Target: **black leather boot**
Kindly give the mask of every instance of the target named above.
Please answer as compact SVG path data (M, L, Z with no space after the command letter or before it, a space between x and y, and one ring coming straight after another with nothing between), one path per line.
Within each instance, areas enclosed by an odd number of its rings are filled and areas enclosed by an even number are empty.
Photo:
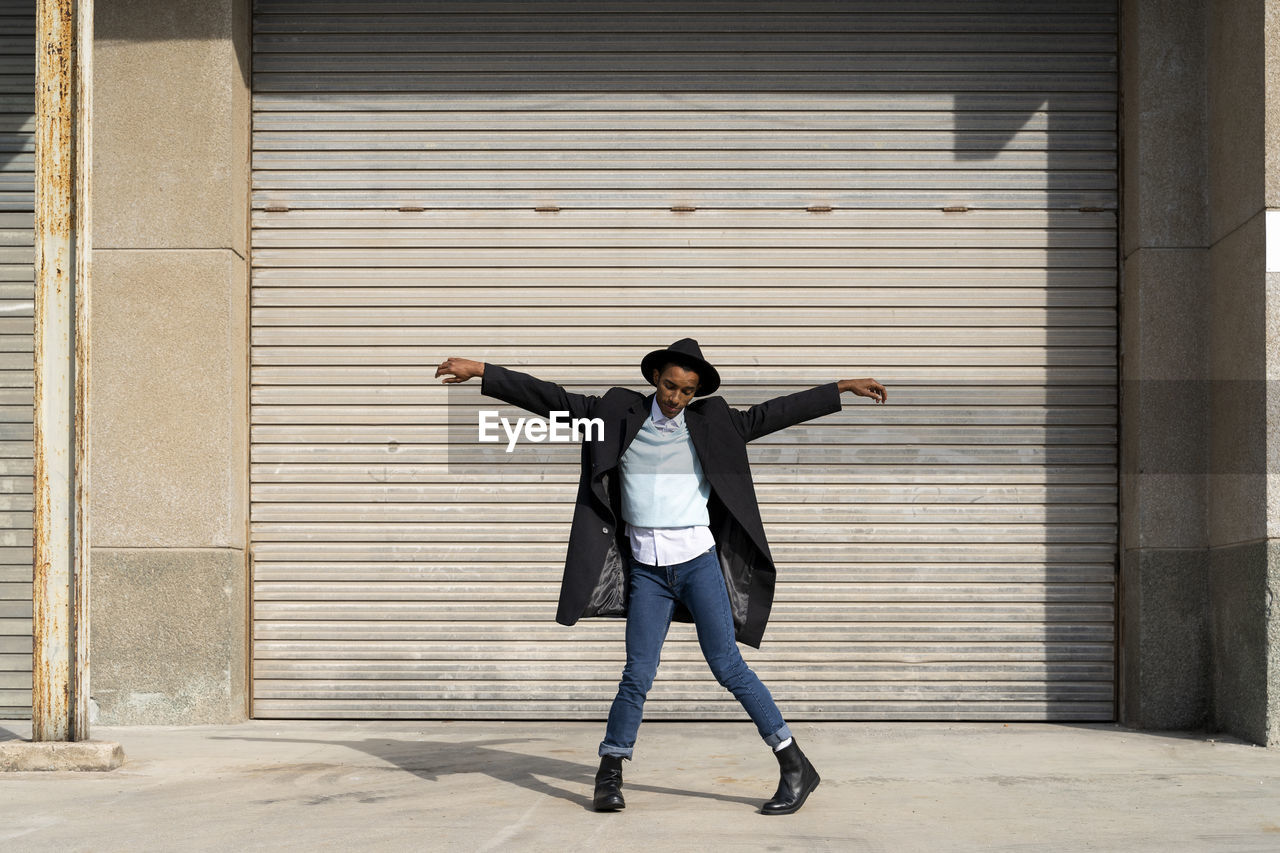
M818 785L820 781L819 774L800 749L793 737L791 744L782 750L774 752L781 768L779 785L773 799L763 805L761 812L768 815L790 814L800 809L809 795Z
M622 785L622 757L603 756L595 778L595 787L593 801L593 809L598 812L613 812L625 808L625 802L620 790Z

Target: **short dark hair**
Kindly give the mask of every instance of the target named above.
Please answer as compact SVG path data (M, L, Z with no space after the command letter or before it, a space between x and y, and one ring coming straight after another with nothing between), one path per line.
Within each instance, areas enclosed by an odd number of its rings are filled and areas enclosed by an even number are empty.
M673 356L666 356L660 363L658 370L660 376L665 372L667 368L673 365L692 372L698 376L699 385L701 385L702 377L699 367L689 360L680 358Z

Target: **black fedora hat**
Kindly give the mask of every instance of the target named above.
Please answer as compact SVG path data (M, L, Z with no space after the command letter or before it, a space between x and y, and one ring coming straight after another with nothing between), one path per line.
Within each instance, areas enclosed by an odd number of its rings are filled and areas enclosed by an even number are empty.
M697 341L690 338L684 338L673 343L670 347L650 352L641 362L641 371L647 382L653 386L652 371L661 369L666 362L674 363L697 373L699 377L699 386L694 396L710 394L716 391L720 383L720 377L715 368L703 358Z

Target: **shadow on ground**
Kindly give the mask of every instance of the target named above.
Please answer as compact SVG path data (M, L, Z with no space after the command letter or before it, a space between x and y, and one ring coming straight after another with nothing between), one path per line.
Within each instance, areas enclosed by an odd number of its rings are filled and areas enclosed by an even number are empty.
M505 745L532 743L544 739L526 738L490 739L475 741L409 741L381 738L369 738L362 740L232 737L218 737L217 740L231 740L267 743L307 743L331 746L341 746L368 754L428 781L442 781L452 775L480 773L493 779L577 804L588 810L592 810L591 797L563 787L560 783L592 791L596 766L542 755L535 755L499 748ZM626 782L624 792L628 790L745 804L757 809L767 797L753 798Z

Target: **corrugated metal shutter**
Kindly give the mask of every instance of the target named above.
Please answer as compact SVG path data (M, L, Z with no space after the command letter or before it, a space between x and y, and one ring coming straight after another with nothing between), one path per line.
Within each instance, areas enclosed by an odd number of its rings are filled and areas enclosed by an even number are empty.
M773 621L753 662L790 719L1113 719L1116 505L1116 11L1112 2L841 2L463 3L258 0L255 13L252 376L255 712L258 717L603 717L620 676L622 623L590 619L569 630L552 623L576 478L576 454L548 468L514 465L471 474L447 464L446 392L431 372L449 354L505 363L590 393L619 382L643 389L636 366L644 352L686 335L696 337L727 380L722 393L737 406L842 376L876 376L891 388L888 406L848 397L844 412L758 441L752 455L765 522L781 574ZM739 707L711 678L688 626L674 626L647 716L743 719Z
M0 719L26 718L30 715L32 632L33 345L34 73L35 51L35 3L0 0Z

